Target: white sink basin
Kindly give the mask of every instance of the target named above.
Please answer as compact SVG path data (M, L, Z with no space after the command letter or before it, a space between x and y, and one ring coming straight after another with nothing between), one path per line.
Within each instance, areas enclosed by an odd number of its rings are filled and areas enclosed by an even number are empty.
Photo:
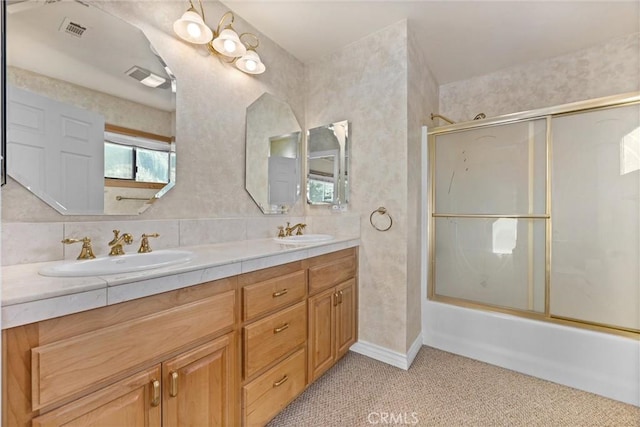
M296 235L280 238L276 238L274 239L280 243L289 244L306 244L324 242L329 241L335 238L331 235L325 234L309 234L305 235Z
M192 252L180 250L159 250L148 253L139 253L102 257L89 260L83 260L64 263L42 268L38 273L44 276L67 277L95 276L131 272L158 268L183 263L191 260L194 256Z

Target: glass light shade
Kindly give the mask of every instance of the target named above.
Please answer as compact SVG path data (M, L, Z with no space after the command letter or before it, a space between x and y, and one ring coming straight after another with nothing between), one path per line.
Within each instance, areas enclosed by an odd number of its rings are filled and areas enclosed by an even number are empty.
M201 16L191 7L188 11L183 14L181 18L175 21L173 27L177 35L186 41L196 44L205 44L211 41L213 37L213 32L204 22Z
M236 61L236 67L242 71L246 73L253 74L259 74L263 73L266 69L259 56L254 50L248 50L245 55L244 55Z
M220 32L220 34L213 40L212 45L217 52L228 57L242 57L246 52L246 48L239 38L238 34L234 30L227 28Z

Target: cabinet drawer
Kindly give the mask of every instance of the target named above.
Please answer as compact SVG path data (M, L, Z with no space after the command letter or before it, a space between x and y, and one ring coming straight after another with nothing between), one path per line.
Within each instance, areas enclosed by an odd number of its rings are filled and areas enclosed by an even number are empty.
M300 300L306 295L306 275L304 269L297 272L281 277L246 286L242 289L243 301L243 320L249 320L256 317Z
M340 258L318 265L313 265L309 267L309 294L311 295L328 288L343 282L348 279L355 277L356 271L356 258L354 252L347 256Z
M244 327L243 339L244 343L244 378L249 377L291 351L306 341L306 304L304 301Z
M291 401L305 389L305 367L306 355L304 349L300 349L294 354L263 374L247 385L243 387L243 413L245 426L261 426L267 423Z
M235 291L232 290L173 308L42 346L31 349L32 377L32 405L34 410L89 388L113 376L153 359L177 350L181 347L223 330L232 328L234 324Z

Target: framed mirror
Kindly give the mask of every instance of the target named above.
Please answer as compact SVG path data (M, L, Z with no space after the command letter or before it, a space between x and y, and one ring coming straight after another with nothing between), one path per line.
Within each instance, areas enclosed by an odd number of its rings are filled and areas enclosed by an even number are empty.
M75 1L44 2L36 0L8 2L6 19L7 105L7 171L9 176L64 215L124 215L139 214L175 185L175 96L176 84L174 76L140 29L91 5ZM153 170L157 175L149 175L148 170Z
M301 183L300 158L301 129L291 108L287 103L268 93L265 93L247 108L246 137L246 144L245 187L247 191L264 214L279 214L286 213L299 199Z
M312 205L320 205L343 206L348 203L349 193L348 171L349 167L349 121L341 121L307 130L307 202Z

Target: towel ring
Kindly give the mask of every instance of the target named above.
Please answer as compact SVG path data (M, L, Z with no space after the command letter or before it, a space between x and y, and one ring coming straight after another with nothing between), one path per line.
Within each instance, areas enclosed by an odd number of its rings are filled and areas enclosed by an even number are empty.
M373 211L370 216L370 222L373 227L377 230L382 232L387 231L392 227L393 222L392 218L389 213L388 213L386 208L382 207L379 207L379 208ZM374 224L373 219L374 214L377 214L375 213L388 216L389 220L389 225L385 228L380 228Z

